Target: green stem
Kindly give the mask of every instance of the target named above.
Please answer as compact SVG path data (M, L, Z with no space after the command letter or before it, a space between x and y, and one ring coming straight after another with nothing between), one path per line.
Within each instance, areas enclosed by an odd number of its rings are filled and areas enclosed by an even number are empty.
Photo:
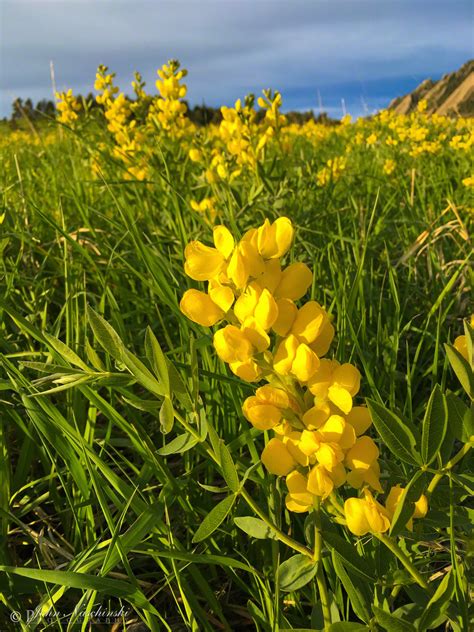
M434 476L429 485L427 489L426 494L427 498L429 499L434 490L444 475L446 475L469 451L474 444L471 442L467 442L463 447L446 465L441 471Z
M320 499L316 498L314 506L314 519L315 523L314 538L314 548L313 559L317 567L316 578L322 610L324 622L324 630L328 630L331 624L331 617L328 593L325 578L322 560L322 540L321 529L320 506Z
M240 491L240 493L249 506L254 512L268 527L272 532L276 535L277 539L281 541L294 550L312 559L313 559L313 552L309 549L286 534L273 524L269 518L260 508L255 502L246 490L243 487Z
M380 533L373 534L397 557L413 578L420 586L426 590L431 590L428 584L412 563L411 561L399 547L397 543L392 539L385 535Z
M312 551L289 536L287 535L271 522L270 518L261 510L246 490L242 487L239 492L244 499L254 512L268 527L275 535L278 539L294 550L312 559L313 555ZM218 465L220 465L220 460L216 455L210 445L204 440L200 436L193 427L189 425L183 417L179 413L175 415L179 422L193 437L197 439L200 444L212 460Z

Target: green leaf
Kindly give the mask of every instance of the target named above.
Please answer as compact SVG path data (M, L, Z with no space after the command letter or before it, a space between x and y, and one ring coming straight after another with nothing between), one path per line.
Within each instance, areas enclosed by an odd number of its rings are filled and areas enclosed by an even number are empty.
M452 570L444 576L420 617L418 625L420 630L430 629L431 626L448 607L455 588L454 575Z
M344 588L347 594L354 612L358 618L367 623L371 620L371 616L370 606L374 596L369 594L367 582L354 582L346 570L343 563L342 559L334 548L332 551L332 560L334 569Z
M60 357L74 366L80 367L83 371L90 372L89 368L77 354L72 350L64 343L57 338L47 333L43 333L44 336L48 343Z
M193 403L183 380L177 369L172 362L166 359L170 386L170 389L172 393L180 402L186 411L192 411L194 408Z
M119 336L112 326L101 316L88 305L87 306L87 316L95 337L104 350L119 362L122 362L125 349L124 345Z
M178 436L166 445L157 451L159 455L164 456L174 454L183 453L187 451L193 447L198 443L197 439L188 433L183 434Z
M278 569L278 579L280 590L287 592L292 592L301 588L313 579L316 574L318 568L317 564L308 559L307 555L301 554L296 554L281 564Z
M424 472L418 470L404 489L402 493L391 521L390 535L399 535L406 527L406 525L414 513L414 504L419 498L424 491L426 476Z
M466 342L468 358L468 362L472 367L474 359L473 355L474 339L474 330L466 319L463 323L464 327L464 334L466 338Z
M166 434L170 432L173 426L174 422L174 409L171 401L169 397L165 397L164 399L159 413L160 427L162 433Z
M238 517L234 518L234 522L239 528L250 536L259 539L277 539L273 530L261 519L249 516L245 516L243 517Z
M150 327L148 326L146 330L145 339L145 350L148 361L155 375L163 385L166 393L170 393L170 383L168 369L168 364L165 356L158 341Z
M381 609L374 605L372 608L377 621L382 627L387 632L417 632L415 628L412 624Z
M371 560L364 558L358 554L354 545L350 544L345 540L335 533L324 530L323 535L324 542L332 549L334 549L343 560L348 568L364 579L375 583L375 570Z
M446 397L448 413L448 424L456 439L465 443L469 442L470 437L474 435L474 416L472 408L470 409L459 397L452 393L448 393Z
M221 501L214 507L204 519L194 535L192 542L196 543L200 542L210 536L220 525L223 522L235 503L236 495L232 494Z
M227 446L221 441L220 448L221 466L223 475L226 482L230 490L234 492L238 492L240 487L237 471L230 452Z
M351 622L347 622L341 621L331 624L328 628L328 632L365 632L370 629L368 626L359 623Z
M447 423L447 406L445 397L440 388L439 385L435 385L428 402L422 425L421 454L424 463L428 465L434 460L440 449L446 433Z
M457 377L461 385L470 398L474 399L474 376L473 371L469 364L454 346L445 344L445 348L449 362Z
M150 392L159 397L163 397L168 393L164 385L160 383L148 369L143 362L126 349L124 349L123 358L123 362L129 371L142 386Z
M85 349L87 357L90 363L97 371L104 372L106 371L106 368L95 350L91 345L88 339L86 337L85 344Z
M418 465L422 462L420 456L415 450L416 441L412 432L402 420L393 413L377 402L368 398L367 401L373 423L379 435L389 450L401 460L412 465Z

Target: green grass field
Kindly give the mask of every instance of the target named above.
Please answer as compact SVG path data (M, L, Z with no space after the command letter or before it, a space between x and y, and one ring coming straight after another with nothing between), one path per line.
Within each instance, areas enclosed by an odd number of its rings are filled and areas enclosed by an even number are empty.
M470 317L472 278L472 189L461 184L470 172L470 151L454 151L444 139L440 151L410 157L401 144L387 149L378 119L341 127L317 140L298 133L291 149L270 148L259 162L230 181L205 182L198 165L188 159L189 144L147 133L147 176L143 179L124 177L123 164L112 154L113 138L94 118L78 128L47 124L0 141L3 222L0 227L0 451L0 577L0 629L61 630L61 615L76 609L67 629L89 629L85 613L101 606L121 613L114 626L103 621L97 629L132 630L322 630L321 601L313 575L301 587L278 568L293 554L281 539L251 537L234 523L235 517L256 516L254 504L287 536L312 547L312 535L305 514L290 514L284 507L285 482L268 474L259 461L266 434L252 428L242 415L242 402L255 389L232 374L214 353L211 331L187 320L179 311L179 299L193 284L183 271L184 247L192 238L211 243L211 229L204 216L192 210L189 201L213 195L218 219L238 235L268 219L289 216L297 230L288 261L304 261L315 273L309 294L331 313L337 334L330 353L341 362L351 362L362 372L361 403L366 396L385 405L417 433L435 383L469 403L448 363L443 345L463 333L463 319ZM467 577L470 559L468 498L473 487L466 458L438 483L427 516L399 540L431 585L429 591L420 590L394 555L374 537L352 538L325 512L321 532L335 533L366 566L356 569L327 542L321 560L329 592L333 630L468 630ZM246 475L245 494L238 493L225 519L207 538L192 540L207 514L229 494L229 477ZM397 458L372 429L381 452L382 486L408 483L417 469ZM168 360L176 416L174 424L161 413L163 367L149 327ZM341 175L321 186L316 176L331 157L349 156ZM456 436L441 447L438 468L463 447ZM114 328L121 342L102 328L103 347L97 337L103 322L87 315L88 305ZM227 446L231 465L217 465L209 453L219 454L220 439ZM381 168L387 158L395 158L397 168L389 176ZM375 147L364 141L374 131L380 136ZM101 169L93 171L90 163L99 156ZM357 132L365 137L363 143L352 143ZM437 124L427 123L435 139Z

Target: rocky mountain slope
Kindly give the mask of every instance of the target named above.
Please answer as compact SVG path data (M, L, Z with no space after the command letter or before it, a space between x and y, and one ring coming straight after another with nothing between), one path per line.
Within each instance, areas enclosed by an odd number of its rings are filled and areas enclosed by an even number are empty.
M390 103L389 108L399 114L406 114L415 110L419 101L423 99L428 103L427 112L451 116L460 116L469 117L474 116L474 60L469 60L459 70L445 75L438 81L427 79L420 84L413 92L395 99Z

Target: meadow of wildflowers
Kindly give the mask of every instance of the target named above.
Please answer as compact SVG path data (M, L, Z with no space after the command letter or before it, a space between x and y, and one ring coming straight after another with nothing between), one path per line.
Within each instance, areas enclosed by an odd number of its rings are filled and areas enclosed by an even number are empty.
M283 112L282 94L268 89L221 108L222 122L199 126L190 120L186 101L186 72L174 59L158 70L157 96L150 96L139 72L132 83L134 97L126 97L105 65L97 68L94 103L77 98L71 90L57 94L57 118L38 123L27 120L0 135L2 165L0 340L0 541L1 619L17 629L85 629L94 619L113 630L406 631L470 629L469 568L472 556L471 522L473 417L472 218L474 128L471 120L426 115L421 101L417 112L403 117L387 111L353 122L346 115L339 124L294 123ZM116 614L103 621L96 605Z

